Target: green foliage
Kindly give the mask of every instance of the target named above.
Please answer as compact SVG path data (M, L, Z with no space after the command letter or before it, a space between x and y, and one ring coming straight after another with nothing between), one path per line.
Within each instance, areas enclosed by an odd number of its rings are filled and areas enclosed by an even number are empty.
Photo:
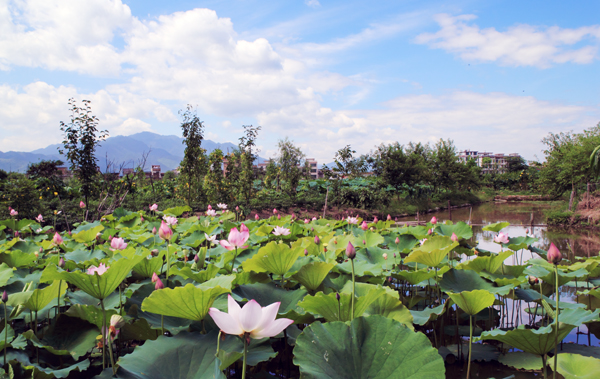
M183 192L188 205L196 204L203 199L202 184L204 175L208 172L208 164L204 149L201 148L201 144L204 137L204 126L202 121L198 117L196 112L192 106L188 104L186 111L180 110L179 113L182 117L182 122L181 127L184 140L183 142L186 146L184 153L184 157L180 164L180 182L183 188Z

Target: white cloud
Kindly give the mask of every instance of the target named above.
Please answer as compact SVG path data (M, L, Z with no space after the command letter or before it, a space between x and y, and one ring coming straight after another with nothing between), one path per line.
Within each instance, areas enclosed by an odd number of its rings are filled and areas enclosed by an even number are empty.
M306 0L304 1L306 5L313 8L317 8L321 6L320 2L317 0Z
M481 29L477 26L469 23L477 17L473 15L463 15L454 17L446 14L439 14L435 18L442 29L435 33L424 33L417 36L416 42L457 54L463 59L469 61L495 61L508 66L532 66L546 68L554 64L571 62L581 64L590 64L597 56L597 52L600 39L600 25L587 26L574 29L560 28L556 26L542 28L524 24L511 27L502 32L492 28ZM581 47L575 47L576 44L585 44Z

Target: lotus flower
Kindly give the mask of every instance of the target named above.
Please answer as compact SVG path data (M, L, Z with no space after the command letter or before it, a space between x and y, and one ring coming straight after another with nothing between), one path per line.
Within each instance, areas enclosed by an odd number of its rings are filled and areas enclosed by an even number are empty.
M215 217L217 214L215 210L214 210L211 209L206 211L206 215L211 217Z
M173 237L173 232L169 225L163 221L162 221L160 227L158 231L159 237L164 240L169 240Z
M164 215L166 216L163 216L163 220L165 221L168 226L175 225L177 225L178 221L176 217L168 216Z
M249 236L249 231L238 231L237 228L232 228L229 233L228 240L220 240L220 244L228 250L233 250L236 248L241 248L243 249L249 247L242 245L248 240ZM242 224L244 227L246 225Z
M119 333L121 328L125 325L125 321L123 317L119 315L116 314L111 316L109 327L109 332L111 340L112 341L117 337ZM104 326L103 329L104 331Z
M454 233L452 233L451 238L452 241L454 242L458 242L458 238L456 234Z
M390 214L388 214L387 217L386 221L391 221L392 219Z
M379 221L377 217L375 216L373 220L373 223L377 223Z
M248 336L254 339L260 339L268 337L275 337L295 321L285 318L276 319L277 313L281 302L277 302L265 307L261 307L255 300L251 300L246 303L243 308L239 306L235 300L229 294L228 299L228 313L222 312L215 308L210 308L209 314L220 329L226 334L242 336Z
M508 235L504 233L500 232L495 238L494 236L494 242L501 244L505 244L509 243Z
M320 240L318 236L315 236L314 239L315 244L317 244L317 246L320 242Z
M290 230L286 228L278 226L276 226L273 231L273 234L277 236L283 236L288 235L290 234Z
M435 225L436 223L437 225L437 218L434 216L433 216L430 221L430 223Z
M304 223L307 224L311 221L308 219L304 219Z
M427 235L432 235L433 231L432 229L428 229Z
M155 290L157 290L164 289L164 285L160 278L158 278L155 284Z
M150 211L156 211L158 209L158 205L156 204L152 204L154 205L150 205L149 208Z
M368 223L367 225L366 221L363 221L361 225L361 229L364 231L366 231L368 228Z
M214 244L217 236L216 235L210 236L205 233L205 237L206 239L211 245Z
M157 232L156 227L153 227L152 232L153 235L156 235Z
M97 267L93 265L87 269L87 274L92 275L96 274L101 275L105 273L110 267L105 265L104 263L100 263L98 267Z
M559 263L562 259L562 255L559 250L554 244L555 243L551 243L551 245L547 253L547 258L548 262L555 264L555 265Z
M313 216L312 221L317 221L317 219L318 218L314 217Z
M113 238L111 242L111 247L113 251L116 250L122 250L126 248L127 247L127 243L125 243L123 238Z
M257 222L260 218L258 214L255 214L255 219Z
M249 230L246 225L242 223L240 227L240 232L249 232Z
M63 239L58 232L55 232L55 235L53 237L53 243L58 246L62 244L63 243Z
M223 210L227 209L227 205L222 203L218 203L217 206L218 208Z
M399 237L396 237L395 242L397 244L399 244L400 240L399 241Z
M351 259L354 259L356 255L356 251L354 247L351 242L348 242L348 244L346 250L346 256Z
M58 267L63 268L65 267L65 263L66 263L63 257L62 256L59 260Z
M42 223L44 220L43 221L43 217L40 213L36 218L36 220L38 223Z
M2 294L1 299L3 303L6 303L8 299L8 295L5 289Z
M358 224L358 218L356 217L349 217L345 220L349 223L347 224Z
M151 278L152 283L156 283L159 279L158 275L157 275L155 271L152 276L152 280Z
M387 253L383 253L382 256L384 259L385 260L389 259L388 258L388 257Z
M86 208L86 204L82 201L80 201L79 206L79 207L83 209L84 208Z
M11 209L10 212L10 216L14 217L18 215L18 213L15 209Z
M274 207L273 212L274 215L278 213L277 208L276 210Z
M423 239L419 241L421 246L427 241L427 239Z

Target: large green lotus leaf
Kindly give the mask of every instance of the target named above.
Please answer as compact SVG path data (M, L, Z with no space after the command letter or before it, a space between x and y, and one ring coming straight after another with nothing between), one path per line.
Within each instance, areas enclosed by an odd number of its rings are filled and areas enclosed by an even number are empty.
M312 291L316 290L321 284L325 278L331 270L335 265L334 263L316 262L312 262L301 267L299 271L291 277L303 285L308 289Z
M241 285L233 290L233 297L238 301L249 300L253 299L264 307L276 302L280 302L280 306L278 312L279 316L295 320L299 322L307 317L303 309L299 304L303 300L307 294L306 289L287 290L276 286L271 280L267 283L258 283ZM223 311L227 311L227 309L220 309ZM307 318L312 319L312 317Z
M7 263L3 263L1 264L0 265L0 287L4 287L12 277L14 273L14 269L6 264Z
M510 352L504 355L500 355L498 358L498 361L503 364L520 370L541 370L543 367L543 361L541 356L525 352Z
M557 371L566 379L593 379L597 378L600 371L600 360L595 358L582 356L577 354L562 353L557 356Z
M185 205L187 206L180 206L169 208L164 210L163 213L164 214L176 217L178 217L185 212L189 212L192 210L189 206Z
M529 236L518 236L520 237L515 237L509 238L509 242L507 247L511 250L515 251L528 248L528 246L529 246L538 241L538 238L536 238Z
M86 321L61 314L44 332L41 341L33 332L33 330L29 330L22 335L36 347L43 348L56 355L71 355L75 360L84 355L96 345L96 338L100 333L96 327Z
M364 313L365 316L370 315L381 315L385 317L393 319L407 326L412 330L414 330L413 323L413 317L410 310L405 306L402 303L398 298L386 293L379 297L374 301L372 302Z
M559 355L565 353L570 353L600 359L600 347L596 346L591 346L583 345L572 343L564 343L558 345L559 351ZM552 349L552 354L554 351Z
M225 377L218 368L215 372L215 354L217 347L218 334L215 330L205 334L183 332L173 337L160 336L154 341L147 341L141 346L136 347L133 353L121 357L118 362L119 367L116 377L126 379L161 379L165 378L174 379L224 379ZM248 350L247 360L250 366L255 365L276 355L270 346L268 342L252 340ZM232 353L239 351L243 346L237 338L228 336L220 344L220 350ZM112 376L107 374L107 378Z
M59 296L61 297L65 294L67 287L67 283L63 282L59 280L56 280L50 285L45 288L41 289L35 289L32 294L24 305L27 308L35 312L42 310L45 307L53 300L56 300Z
M72 372L76 371L83 372L89 367L90 363L89 358L70 366L59 369L54 369L48 366L44 367L42 365L30 361L30 357L24 352L13 351L8 354L8 359L10 363L9 370L13 370L14 376L8 376L11 378L27 378L42 379L63 378L67 378Z
M78 263L90 261L96 261L106 258L106 253L102 250L97 248L92 250L82 249L77 249L68 253L64 254L64 258L67 264L67 269L70 266L69 261L74 261L72 262ZM50 263L47 259L46 264Z
M12 250L18 250L24 253L33 254L36 252L39 252L39 246L36 244L30 241L24 240L19 240L12 246Z
M202 231L196 231L186 237L181 239L180 244L196 248L202 243L206 240L205 233Z
M405 263L412 262L422 263L430 267L436 267L441 263L451 250L458 246L458 242L453 242L450 237L442 236L436 236L428 239L419 247L415 248L404 261Z
M291 249L286 243L269 242L266 246L259 249L257 253L252 258L245 260L242 264L244 271L265 272L281 276L285 275L291 268L298 258L303 255L303 250L299 249Z
M24 252L20 250L15 250L0 254L0 262L14 268L27 267L31 265L36 259L34 253ZM38 249L35 250L38 251Z
M5 329L4 327L4 323L2 323L2 331L0 334L0 350L3 350L5 346L10 346L15 336L14 330L13 329L10 325L10 323ZM7 344L5 345L5 339L7 340Z
M450 237L454 233L460 238L464 239L468 239L472 238L473 234L472 227L461 221L455 224L440 224L435 228L435 232L441 235Z
M210 279L203 283L197 284L196 287L202 289L207 290L217 286L226 289L230 292L233 286L233 283L236 278L235 274L230 275L221 275L214 278Z
M415 237L409 234L400 234L402 235L395 234L391 234L384 237L385 238L385 242L389 250L393 253L408 252L420 242ZM396 238L398 238L398 243L395 242Z
M544 282L544 287L555 288L556 279L554 269L554 267L544 267L540 265L531 265L524 270L524 274L536 277L540 279ZM559 269L559 282L558 280L559 287L579 277L580 278L590 276L586 269L581 269L576 271L570 272L565 272Z
M496 347L489 344L472 344L472 361L483 361L488 362L497 360L500 353ZM452 353L455 357L459 356L459 349L457 344L447 345L446 347L450 353ZM465 331L460 333L461 336L470 336L469 326L461 326ZM465 345L461 345L461 353L468 355L468 349ZM475 336L477 332L477 330L481 331L480 327L476 327L472 334ZM445 329L453 330L454 327L448 325ZM492 377L487 379L493 379ZM454 331L451 333L454 334Z
M414 379L421 378L425 379L445 378L445 369L443 360L426 336L415 332L394 320L377 315L366 317L359 317L348 324L343 322L313 323L298 336L294 350L294 364L299 365L302 378L356 379L368 378L375 379L393 378L397 379L410 378Z
M206 270L197 271L193 271L189 266L185 266L180 269L173 267L170 271L170 275L178 275L186 279L191 279L198 283L203 283L215 277L220 269L216 266L211 264L206 267Z
M102 310L98 307L90 305L81 305L77 304L70 307L65 314L71 317L75 317L86 321L98 327L98 329L101 329L103 324L103 315ZM113 309L106 309L106 315L107 323L109 323L110 319L113 315L117 314L117 311Z
M506 259L515 253L509 249L498 254L493 254L489 256L480 256L472 260L460 264L460 268L473 270L479 273L485 271L491 274L495 273L502 267L503 263Z
M80 231L77 233L72 234L72 239L78 242L83 243L89 243L95 240L98 233L104 229L104 225L98 225L89 229Z
M600 309L596 309L594 312L584 309L578 308L576 309L570 309L562 310L559 315L559 322L563 323L578 327L585 323L594 321L598 321L600 313ZM562 302L559 304L562 305Z
M436 274L434 270L421 269L416 271L401 271L392 274L393 277L399 279L407 281L411 284L415 285L429 279L433 278Z
M132 340L139 341L154 340L158 338L162 334L160 328L153 329L146 319L142 318L131 324L127 323L122 327L119 334L119 338L123 341L127 341Z
M458 293L450 293L448 294L454 302L458 306L466 313L472 316L478 313L484 309L494 304L495 296L489 292L485 290L474 290L472 291L465 291Z
M123 281L131 272L134 266L146 257L133 255L130 259L123 257L115 261L110 262L108 270L101 275L96 274L92 275L79 271L69 272L60 270L54 265L47 266L42 275L41 281L45 282L57 280L65 280L94 297L101 300L110 295Z
M240 339L235 336L225 335L226 336L219 346L219 358L221 361L220 369L224 370L236 361L243 357L244 344ZM264 338L259 340L251 339L248 347L247 356L247 364L250 366L254 366L261 362L274 358L277 354L271 346L270 338ZM222 357L226 357L229 359L222 359Z
M445 292L450 292L457 293L478 289L486 290L495 294L506 295L514 288L511 286L497 287L493 284L480 277L475 271L469 270L462 270L452 269L445 273L439 283L441 289Z
M425 226L407 226L409 227L404 227L399 230L400 235L401 234L409 234L413 236L417 239L419 240L425 238L427 238L429 228Z
M384 243L385 242L384 238L380 234L376 232L367 231L364 232L363 240L366 242L366 247L369 248L378 246Z
M387 294L399 300L399 293L390 287L376 284L372 284L368 283L359 282L355 284L355 296L360 297L368 297L382 290ZM352 292L353 285L351 281L346 281L344 285L339 292L351 294Z
M554 349L555 335L555 325L553 324L536 330L525 328L525 325L519 325L516 329L505 331L498 329L481 333L480 337L474 338L475 343L482 340L496 340L507 344L526 352L539 355L543 355ZM558 330L558 334L557 338L560 343L570 332L575 326L561 323Z
M230 292L229 290L218 286L210 289L205 289L197 288L191 283L183 287L177 287L173 289L167 288L155 291L143 301L141 310L167 316L177 317L197 321L203 320L206 316L215 299L222 294Z
M411 310L410 311L413 317L413 324L424 325L431 320L435 320L444 313L445 307L445 303L434 308L427 308L423 310L419 311Z
M163 260L166 255L166 250L163 250L155 257L148 259L142 259L139 263L134 266L132 270L139 275L145 278L150 278L155 273L159 275L166 271L166 266ZM171 270L172 273L175 270Z
M508 222L498 222L496 223L489 224L481 228L485 231L490 231L498 233L501 230L506 227L510 225L510 223Z
M356 256L354 260L355 274L359 276L369 275L374 276L379 276L383 273L383 269L387 266L390 270L393 262L390 251L388 250L377 247L365 248L356 248ZM348 273L352 272L350 259L348 259L343 263L338 265L336 268L343 272ZM389 260L385 259L383 254L387 254Z
M322 316L327 321L350 321L352 317L351 293L341 293L339 302L336 297L337 293L332 293L325 295L322 291L313 296L309 295L304 298L304 300L298 304L308 312L316 316ZM373 286L366 295L355 298L354 311L354 318L361 316L368 308L371 304L386 293L386 290L381 287L378 288Z

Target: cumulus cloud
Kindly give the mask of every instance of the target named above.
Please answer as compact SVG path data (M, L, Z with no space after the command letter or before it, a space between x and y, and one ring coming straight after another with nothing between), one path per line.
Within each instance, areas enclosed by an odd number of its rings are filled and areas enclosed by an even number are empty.
M548 27L536 27L524 24L511 27L502 32L492 28L481 29L470 22L477 17L472 15L451 16L447 14L439 14L435 18L441 28L437 33L422 33L416 37L416 42L456 54L465 60L487 62L495 61L508 66L531 66L546 68L554 64L566 63L589 64L597 57L597 52L600 39L600 25L587 26L574 29L562 28L556 26ZM584 44L585 46L575 47L576 44Z

